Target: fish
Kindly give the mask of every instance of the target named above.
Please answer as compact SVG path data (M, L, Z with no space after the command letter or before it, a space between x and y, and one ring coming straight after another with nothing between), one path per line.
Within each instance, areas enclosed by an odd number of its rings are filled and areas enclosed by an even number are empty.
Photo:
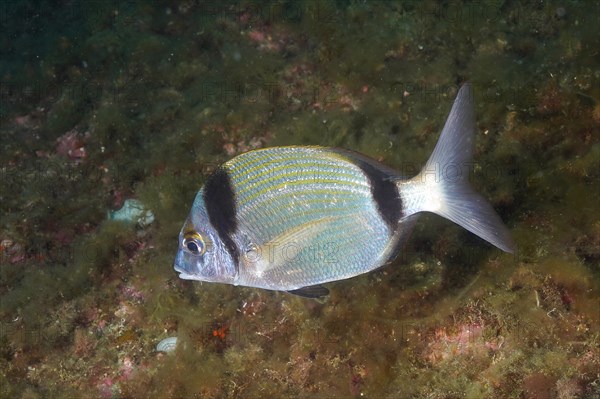
M391 168L367 156L345 149L317 146L289 146L258 149L241 154L224 163L209 176L197 194L179 235L179 244L173 267L181 279L228 284L288 292L302 296L315 298L327 295L330 291L321 284L355 277L379 268L393 261L400 252L421 214L427 212L439 215L457 224L503 251L513 254L515 246L509 231L488 201L470 186L466 169L474 156L475 122L471 84L465 83L459 90L433 152L423 168L416 176L406 178Z

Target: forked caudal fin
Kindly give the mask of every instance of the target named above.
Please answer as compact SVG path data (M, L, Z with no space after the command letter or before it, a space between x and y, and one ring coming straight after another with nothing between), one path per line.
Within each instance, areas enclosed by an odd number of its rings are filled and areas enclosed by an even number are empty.
M399 182L400 190L404 206L405 216L424 211L436 213L456 223L502 250L510 253L514 252L514 245L509 232L488 201L472 189L468 181L469 175L469 166L473 155L475 126L472 91L471 86L467 83L460 88L444 127L434 150L422 171L411 180Z

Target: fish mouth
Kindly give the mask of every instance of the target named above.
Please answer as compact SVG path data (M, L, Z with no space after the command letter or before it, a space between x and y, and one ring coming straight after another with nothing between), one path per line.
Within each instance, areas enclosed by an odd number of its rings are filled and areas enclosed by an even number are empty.
M194 280L196 279L193 275L189 274L181 268L176 264L175 263L174 268L177 273L179 273L179 278L187 280Z

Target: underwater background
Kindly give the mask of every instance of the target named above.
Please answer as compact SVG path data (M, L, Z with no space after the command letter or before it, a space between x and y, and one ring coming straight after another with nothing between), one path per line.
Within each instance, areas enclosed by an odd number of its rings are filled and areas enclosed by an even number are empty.
M523 398L600 398L600 23L600 3L595 1L270 1L38 1L1 1L0 6L0 52L0 398ZM337 146L364 153L407 175L415 174L431 154L460 83L469 80L473 85L477 119L476 152L470 181L493 205L512 232L519 250L513 255L503 253L449 222L433 215L422 216L406 248L392 264L372 273L326 285L332 294L323 302L272 291L180 280L173 269L179 231L199 187L219 164L249 149L291 144Z

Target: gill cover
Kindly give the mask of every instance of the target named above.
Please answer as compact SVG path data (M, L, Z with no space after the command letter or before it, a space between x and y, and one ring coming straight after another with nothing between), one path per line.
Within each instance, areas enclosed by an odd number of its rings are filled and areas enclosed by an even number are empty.
M233 283L236 276L236 269L234 261L221 239L217 230L211 224L204 197L204 190L200 191L196 197L189 216L184 225L179 235L179 246L174 265L174 269L180 273L179 277L183 279L213 282Z

